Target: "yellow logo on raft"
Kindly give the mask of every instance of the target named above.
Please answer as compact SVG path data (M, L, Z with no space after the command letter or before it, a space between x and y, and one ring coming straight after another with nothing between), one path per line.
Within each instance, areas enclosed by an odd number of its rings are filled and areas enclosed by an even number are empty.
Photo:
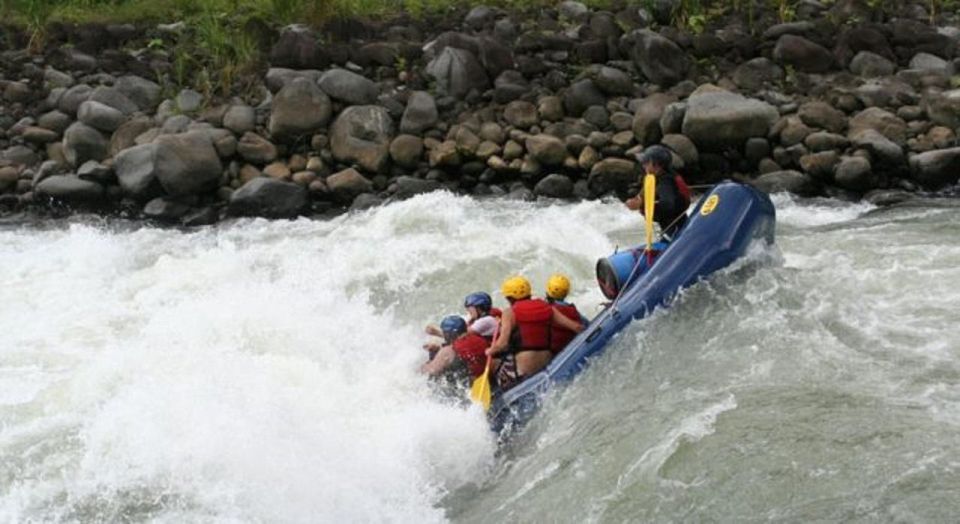
M714 211L717 206L719 202L719 195L711 195L703 204L700 211L701 215L705 216L710 214Z

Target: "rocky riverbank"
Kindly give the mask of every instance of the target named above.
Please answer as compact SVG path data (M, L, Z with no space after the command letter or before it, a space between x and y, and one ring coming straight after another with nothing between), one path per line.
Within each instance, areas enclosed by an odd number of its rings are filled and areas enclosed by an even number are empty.
M666 0L599 12L572 0L532 13L516 13L483 6L426 20L377 22L342 21L318 31L298 25L260 33L268 63L231 97L206 96L166 81L175 65L170 53L152 44L160 38L174 41L191 27L175 23L146 29L123 25L62 27L42 56L20 49L0 52L0 212L88 209L189 225L209 224L227 216L285 217L359 209L437 189L514 198L593 198L634 192L639 170L632 157L647 144L670 145L690 182L705 185L727 177L751 182L765 190L889 202L918 190L933 190L956 184L960 175L960 90L957 13L933 16L919 3L882 15L857 1L799 1L789 23L778 23L773 12L719 14L694 32L669 25L676 3ZM15 29L6 41L23 41Z

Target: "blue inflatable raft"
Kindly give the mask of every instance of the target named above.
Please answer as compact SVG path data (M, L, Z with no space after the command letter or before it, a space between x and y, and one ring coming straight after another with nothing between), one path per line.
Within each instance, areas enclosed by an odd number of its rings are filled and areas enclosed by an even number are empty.
M612 292L620 294L544 369L503 394L496 394L488 413L493 431L501 432L514 430L526 423L537 410L542 396L554 383L571 381L587 366L590 358L602 352L609 342L633 320L643 318L659 306L666 305L681 290L725 267L744 255L754 241L774 243L775 208L766 194L743 184L725 182L716 186L700 200L692 211L687 222L671 243L655 246L662 250L649 268L639 249L617 253L598 264L598 275L604 293L612 299Z

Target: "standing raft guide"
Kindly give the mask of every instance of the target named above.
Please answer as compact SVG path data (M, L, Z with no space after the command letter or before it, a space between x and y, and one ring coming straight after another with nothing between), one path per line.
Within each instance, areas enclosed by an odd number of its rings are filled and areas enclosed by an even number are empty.
M633 321L646 317L657 307L668 305L678 292L743 258L752 244L774 245L775 208L767 195L748 185L727 181L715 185L690 209L689 192L681 177L670 169L671 152L661 146L651 147L638 158L646 173L641 194L626 203L632 209L642 208L645 219L645 244L599 259L596 266L598 284L603 295L610 300L596 317L589 321L564 301L571 285L565 276L557 273L548 280L545 299L533 298L531 284L522 276L509 277L500 290L511 306L502 310L493 308L491 295L480 291L465 298L468 320L454 315L445 318L440 328L428 326L427 333L443 337L443 343L426 346L432 357L420 370L431 376L457 375L456 382L470 385L470 398L486 411L492 430L506 437L522 427L537 412L544 394L554 385L570 381L587 367L591 358L602 352L612 339ZM662 237L656 242L653 221L660 225Z

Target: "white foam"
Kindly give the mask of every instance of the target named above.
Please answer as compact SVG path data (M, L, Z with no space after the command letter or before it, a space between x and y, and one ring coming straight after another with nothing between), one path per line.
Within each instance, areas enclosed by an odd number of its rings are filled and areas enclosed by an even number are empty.
M876 206L865 201L856 203L850 203L828 199L804 199L791 194L783 192L770 195L777 211L777 221L779 225L800 228L809 228L852 221L859 217L876 208Z

